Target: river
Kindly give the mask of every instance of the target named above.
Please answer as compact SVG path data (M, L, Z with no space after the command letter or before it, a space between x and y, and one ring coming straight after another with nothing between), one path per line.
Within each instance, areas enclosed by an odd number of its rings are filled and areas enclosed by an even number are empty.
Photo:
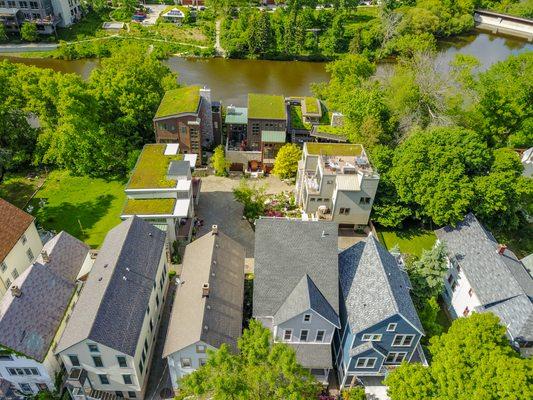
M180 83L204 85L212 88L213 99L220 99L226 104L245 105L247 93L253 92L292 95L310 95L310 83L321 82L329 80L329 75L325 70L325 63L315 62L287 61L244 60L213 58L209 59L185 58L174 57L164 62L174 71L178 73ZM482 70L497 62L506 59L509 55L533 50L533 44L520 40L498 36L483 32L477 32L440 43L437 59L437 68L444 69L457 53L471 54L477 57L481 63ZM13 61L63 72L77 73L86 78L98 64L98 60L79 60L69 61L52 59L20 58L0 56L0 60L6 58Z

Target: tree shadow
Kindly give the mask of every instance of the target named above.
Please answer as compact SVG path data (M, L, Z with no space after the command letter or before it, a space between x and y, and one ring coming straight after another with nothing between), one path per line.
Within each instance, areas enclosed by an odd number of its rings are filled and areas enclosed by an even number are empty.
M19 180L12 180L7 182L0 184L0 197L13 204L21 209L25 207L29 199L35 190L35 186L27 181Z
M75 204L66 202L53 206L41 203L44 199L33 199L31 203L35 208L32 213L36 216L40 225L49 230L53 230L59 232L63 230L81 240L86 240L89 236L87 232L99 221L107 214L113 201L117 197L109 194L99 196L94 200L84 202Z

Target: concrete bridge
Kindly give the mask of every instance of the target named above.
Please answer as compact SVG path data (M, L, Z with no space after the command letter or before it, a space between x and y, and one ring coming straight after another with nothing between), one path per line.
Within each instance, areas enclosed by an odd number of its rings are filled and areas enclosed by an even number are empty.
M490 31L495 34L498 33L505 34L527 39L529 42L533 41L533 20L521 17L517 17L485 10L475 10L474 15L475 24L477 28Z

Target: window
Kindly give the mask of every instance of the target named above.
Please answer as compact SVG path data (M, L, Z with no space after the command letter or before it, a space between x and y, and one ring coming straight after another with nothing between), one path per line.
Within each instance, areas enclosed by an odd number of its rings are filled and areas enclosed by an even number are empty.
M0 263L0 271L3 272L7 269L7 265L4 261Z
M303 322L307 323L311 321L311 314L304 314L303 318Z
M471 287L468 292L469 297L472 297L473 293L473 289Z
M48 391L49 389L50 388L46 385L48 384L42 383L36 383L36 387L37 386L39 391Z
M206 351L206 346L204 345L196 345L196 352L199 353L205 353Z
M115 391L115 393L116 397L121 398L123 398L124 397L122 391Z
M145 339L144 348L145 351L149 350L148 349L148 343L147 339Z
M123 368L127 368L128 367L126 357L122 356L117 356L117 362L118 360L119 367Z
M371 198L369 197L361 197L359 203L360 204L370 204Z
M284 341L290 341L292 338L292 330L290 329L286 329L284 332Z
M68 355L69 358L72 365L73 366L80 366L80 364L79 359L77 355Z
M357 361L356 368L374 368L374 367L376 363L376 358L359 357Z
M158 307L160 304L159 296L157 294L156 297L156 303Z
M15 376L17 375L16 369L12 368L7 368L8 371L10 375Z
M103 363L101 357L99 356L92 356L92 357L95 367L103 367Z
M406 352L390 352L387 357L385 361L385 363L390 364L398 364L402 362L405 358L407 354Z
M149 322L150 332L154 331L153 330L153 322L151 318Z
M107 385L109 384L109 380L107 375L105 374L98 374L99 380L100 378L100 383L103 385Z
M132 377L130 374L123 374L122 376L125 384L129 385L133 384Z
M0 361L13 361L13 360L12 356L8 355L4 355L0 354Z
M137 396L136 397L136 392L130 391L128 391L128 397L131 398L136 398Z
M27 249L26 253L28 258L30 262L32 262L34 258L33 253L31 249Z
M324 330L318 330L317 332L315 341L318 342L322 342L324 340L325 332Z
M453 275L451 273L450 276L448 278L448 283L451 285L454 279Z
M304 342L307 341L308 337L308 330L301 330L300 333L300 341Z
M6 281L6 286L9 287L11 286L11 280L8 278Z
M397 326L397 324L395 323L392 323L388 324L386 331L387 330L388 332L392 332L396 330Z
M464 309L463 314L464 317L468 316L468 315L470 311L468 306Z
M181 358L181 364L182 368L188 368L192 367L192 365L191 358Z
M16 7L16 5L15 1L8 1L8 6L11 7Z
M142 359L139 363L139 370L141 374L143 373L143 369L144 367Z
M27 240L27 238L25 234L24 233L21 237L21 241L23 245L26 244ZM26 2L21 2L21 4L24 3ZM23 8L25 8L24 6Z
M311 203L312 202L315 202L317 200L314 198L310 198Z
M382 335L380 334L363 334L361 341L381 341L382 337Z
M341 206L339 213L341 215L349 215L350 211L350 208L342 208Z
M38 8L38 3L34 1L30 1L30 8L33 9L38 9L39 7Z
M30 385L26 383L20 383L20 387L22 392L27 393L33 393L33 391Z
M204 366L206 364L207 360L204 358L199 358L199 364L200 366Z
M454 292L458 284L457 285L457 281L454 281L451 287L452 292Z
M412 343L415 336L416 335L396 335L393 342L393 346L410 346Z
M15 280L19 275L19 274L16 268L12 271L12 275Z
M88 344L89 351L94 353L95 352L99 352L98 346L95 344Z

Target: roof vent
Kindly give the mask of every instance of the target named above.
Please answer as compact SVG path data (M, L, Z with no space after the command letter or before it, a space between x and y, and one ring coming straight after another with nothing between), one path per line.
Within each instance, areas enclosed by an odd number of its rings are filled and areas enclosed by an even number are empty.
M203 329L206 331L208 330L208 326L206 325L205 324Z
M212 225L212 233L213 235L217 235L218 233L218 225L214 224L216 225Z
M497 249L498 254L503 255L505 251L507 248L508 247L504 244L499 244L498 247L498 251Z
M22 293L20 288L18 286L14 285L10 287L13 298L14 297L20 297Z
M48 253L47 250L42 250L41 253L42 259L43 257L43 262L46 263L50 262L50 258Z
M209 297L209 283L204 283L202 287L202 298Z
M323 230L321 236L323 238L324 238L329 235L325 230Z
M148 234L151 238L152 236L152 232L149 232Z

